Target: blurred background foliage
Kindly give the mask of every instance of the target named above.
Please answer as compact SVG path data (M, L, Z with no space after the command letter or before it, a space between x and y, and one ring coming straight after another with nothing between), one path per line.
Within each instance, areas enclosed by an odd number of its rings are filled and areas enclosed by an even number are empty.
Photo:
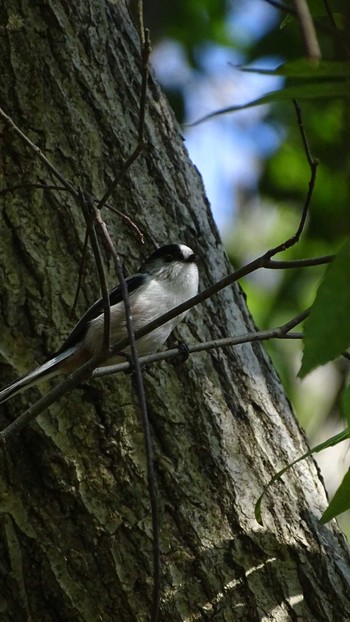
M243 104L284 85L283 78L243 72L237 66L275 68L282 63L304 58L305 50L298 21L265 0L145 0L145 24L150 28L153 47L153 65L180 123L188 124L209 113L230 105ZM214 215L232 264L238 267L295 232L306 196L310 175L292 102L283 102L216 117L195 127L183 127L190 155L202 174ZM334 253L350 232L350 201L349 98L337 98L337 77L329 85L329 98L299 101L312 154L320 160L310 215L301 242L277 259L293 259ZM298 342L276 341L266 346L280 375L297 414L308 435L312 446L344 428L339 396L349 374L349 363L342 359L318 369L301 382L296 376L300 366L302 345ZM259 329L267 328L288 320L312 303L324 266L300 270L259 271L241 283L247 294L249 308ZM309 0L323 60L350 62L350 4L348 0ZM347 467L346 443L325 452L318 457L329 491L333 493ZM349 517L345 514L341 523L349 535Z

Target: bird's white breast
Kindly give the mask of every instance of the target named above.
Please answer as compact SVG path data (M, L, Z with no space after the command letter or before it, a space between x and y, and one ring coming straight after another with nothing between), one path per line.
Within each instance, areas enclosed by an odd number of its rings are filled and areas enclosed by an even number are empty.
M129 298L131 309L133 325L135 331L197 294L198 290L198 269L194 262L184 265L174 277L167 279L156 279L150 277L148 281L131 294ZM166 340L174 328L183 318L187 311L171 320L137 341L138 353L142 355L156 351ZM124 308L124 302L111 306L111 346L127 336ZM91 322L85 338L85 344L91 352L96 352L102 347L104 315L102 314Z

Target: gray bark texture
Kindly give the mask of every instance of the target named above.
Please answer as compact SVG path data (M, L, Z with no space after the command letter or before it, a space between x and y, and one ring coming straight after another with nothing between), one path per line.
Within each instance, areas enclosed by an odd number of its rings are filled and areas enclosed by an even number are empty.
M336 621L350 620L350 554L334 521L324 527L317 522L326 505L325 491L312 459L299 464L272 488L263 505L264 528L254 521L254 503L271 475L306 450L306 443L271 363L259 344L195 355L178 368L161 362L144 373L154 446L161 534L162 587L160 620L166 622ZM0 618L2 622L144 622L150 619L152 584L152 536L143 433L132 378L120 375L84 384L60 400L0 452ZM99 0L0 0L0 104L23 131L35 142L69 181L100 197L137 142L140 81L139 42L124 2ZM84 237L84 218L68 193L32 187L40 181L57 184L42 164L5 123L0 121L0 190L13 189L0 195L0 369L2 386L46 359L60 345L81 313L100 295L94 260L90 251L76 317L69 318L77 284ZM135 220L146 236L144 248L127 222L104 208L103 217L129 272L135 271L140 259L163 243L179 241L189 244L202 259L200 270L201 290L231 271L214 224L198 172L190 162L178 126L164 96L151 75L148 89L144 154L136 160L110 202ZM231 287L191 311L175 337L189 343L243 333L252 326L240 288ZM0 407L2 429L49 388L32 389ZM104 248L109 285L115 285L114 267Z

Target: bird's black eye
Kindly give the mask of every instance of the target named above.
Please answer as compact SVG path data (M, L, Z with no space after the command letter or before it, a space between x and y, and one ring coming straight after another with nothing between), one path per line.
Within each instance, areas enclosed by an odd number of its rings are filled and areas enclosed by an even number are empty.
M172 262L174 259L173 255L169 254L165 256L165 262L168 263Z

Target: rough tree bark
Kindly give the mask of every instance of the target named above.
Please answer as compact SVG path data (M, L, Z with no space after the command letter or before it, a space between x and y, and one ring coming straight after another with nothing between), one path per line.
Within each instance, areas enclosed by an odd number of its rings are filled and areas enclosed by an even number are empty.
M272 489L264 505L265 527L257 526L253 514L255 500L272 474L306 449L305 440L270 362L260 345L245 345L234 349L194 356L182 366L155 365L144 372L154 442L161 530L162 584L161 620L168 622L215 620L219 622L271 620L343 621L350 619L350 554L334 522L322 527L317 521L326 504L324 488L312 459L300 464ZM120 376L83 385L49 409L1 451L0 486L0 609L2 622L148 621L152 588L152 543L143 436L131 378ZM99 197L136 143L140 81L138 39L123 1L1 0L0 104L68 179ZM84 236L83 214L66 193L25 186L42 180L51 183L48 172L6 125L1 125L1 188L23 186L1 196L0 242L1 320L1 386L34 366L60 345L74 323L68 316L74 297ZM205 197L200 177L189 160L173 115L153 78L149 82L145 153L133 164L113 198L113 204L133 217L147 236L144 250L126 222L104 210L109 229L129 270L135 270L140 256L169 241L185 241L201 256L201 288L215 282L230 270ZM177 335L189 342L243 333L251 324L242 293L234 286L192 311ZM95 266L90 254L78 314L99 295ZM2 428L40 394L36 388L0 408ZM108 271L110 286L115 282L112 265Z

